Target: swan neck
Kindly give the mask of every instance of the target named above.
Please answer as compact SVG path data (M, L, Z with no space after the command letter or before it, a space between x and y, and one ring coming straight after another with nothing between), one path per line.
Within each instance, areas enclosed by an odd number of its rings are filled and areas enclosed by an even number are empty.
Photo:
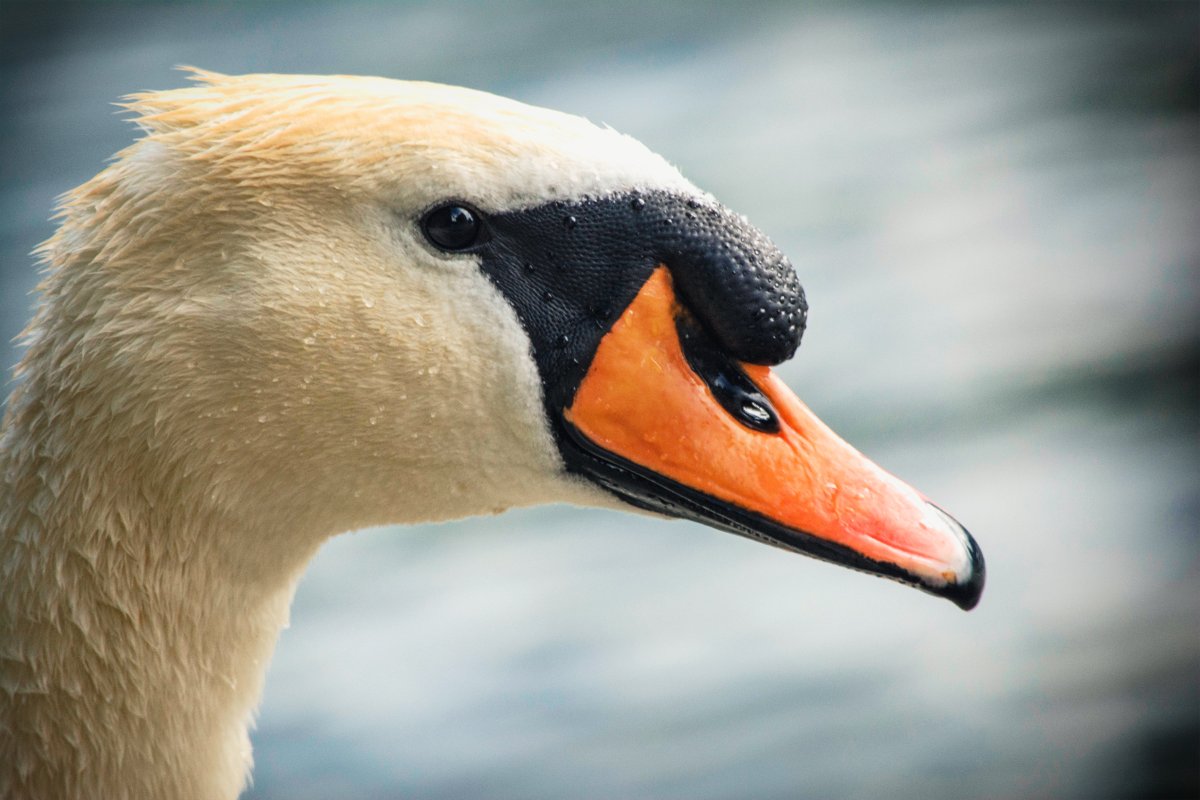
M183 495L166 482L150 481L119 442L85 450L62 421L50 426L47 404L37 401L37 380L15 392L0 440L0 797L129 797L232 798L239 793L251 765L247 727L261 692L264 673L300 573L318 542L291 546L273 559L239 557L237 541L261 543L284 535L238 513L199 490Z

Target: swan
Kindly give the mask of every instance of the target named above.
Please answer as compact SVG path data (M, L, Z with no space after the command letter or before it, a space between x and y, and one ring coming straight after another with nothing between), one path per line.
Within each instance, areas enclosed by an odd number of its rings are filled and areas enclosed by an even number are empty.
M133 95L126 104L143 134L99 174L60 199L58 231L38 251L46 271L0 435L0 798L235 798L252 765L248 729L298 578L320 544L334 534L374 525L447 520L547 502L616 507L687 519L914 586L970 609L983 591L984 567L978 547L962 525L834 436L769 369L795 353L808 309L793 267L769 239L634 139L576 117L461 88L374 78L196 73L187 88Z

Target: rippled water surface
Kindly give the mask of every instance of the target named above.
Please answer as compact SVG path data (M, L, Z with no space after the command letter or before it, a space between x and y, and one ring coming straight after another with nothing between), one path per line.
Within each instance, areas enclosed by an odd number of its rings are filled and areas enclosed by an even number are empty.
M0 202L0 333L8 341L26 318L35 274L26 253L46 234L53 196L88 178L133 135L108 104L127 91L181 85L178 62L224 71L358 72L463 83L583 114L641 138L765 230L795 261L814 308L803 348L782 374L804 399L855 445L953 510L975 533L988 557L989 589L970 615L920 593L695 526L558 506L445 525L378 530L341 537L324 547L304 581L272 667L257 733L254 798L381 797L608 798L1080 798L1176 796L1196 789L1200 735L1198 322L1200 308L1197 5L706 5L674 3L580 6L429 4L85 7L50 15L6 8Z

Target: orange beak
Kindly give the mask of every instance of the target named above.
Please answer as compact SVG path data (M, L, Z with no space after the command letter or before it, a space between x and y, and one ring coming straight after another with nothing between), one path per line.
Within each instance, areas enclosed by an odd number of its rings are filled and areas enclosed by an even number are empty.
M978 547L964 528L910 487L874 464L833 433L766 367L737 363L692 342L704 334L677 298L669 271L660 265L604 338L564 416L567 430L579 446L609 470L599 480L635 505L693 519L771 544L905 582L970 609L977 603L984 584L984 563Z

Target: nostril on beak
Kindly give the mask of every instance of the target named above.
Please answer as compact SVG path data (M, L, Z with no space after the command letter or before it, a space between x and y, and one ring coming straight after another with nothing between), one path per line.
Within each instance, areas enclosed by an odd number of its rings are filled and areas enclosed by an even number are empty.
M684 308L676 315L676 327L684 357L692 371L703 380L712 395L727 413L745 427L757 431L774 434L780 432L780 422L776 411L770 400L753 382L738 363L723 352L695 318Z

